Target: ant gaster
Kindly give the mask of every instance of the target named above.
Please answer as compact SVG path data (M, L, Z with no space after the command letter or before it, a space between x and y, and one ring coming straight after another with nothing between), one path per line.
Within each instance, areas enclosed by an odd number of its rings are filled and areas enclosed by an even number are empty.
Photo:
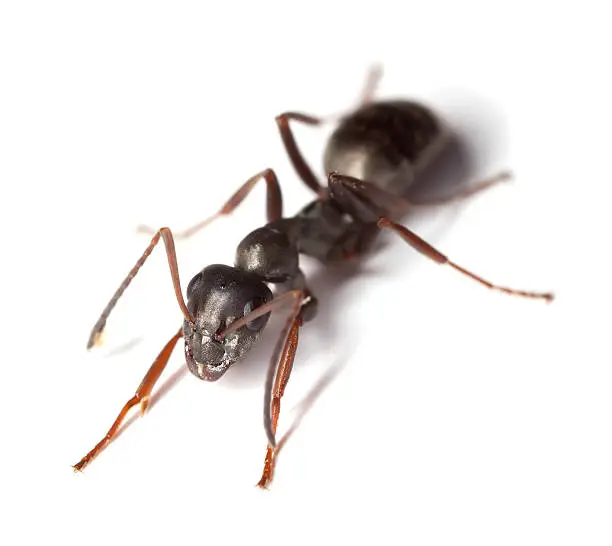
M412 248L438 264L445 264L485 286L508 294L552 301L553 294L516 290L491 283L452 261L406 227L393 221L412 207L438 204L471 195L504 180L507 175L502 175L435 201L412 201L406 198L407 191L426 166L439 157L450 134L429 109L413 101L370 101L377 74L372 72L359 108L342 118L329 140L324 157L324 168L328 175L328 187L321 185L299 150L290 127L290 121L318 126L324 119L295 112L284 113L276 118L284 146L299 177L318 197L292 217L283 217L281 189L274 171L267 169L251 178L238 189L216 215L176 235L183 238L192 235L218 217L229 214L239 205L261 179L267 184L267 224L247 235L238 245L235 266L213 265L206 267L191 280L186 290L187 302L183 299L172 232L167 226L156 231L149 245L111 299L93 329L88 344L88 349L98 342L110 312L161 238L164 242L176 298L184 316L183 325L161 351L132 398L126 403L107 434L74 468L81 471L113 439L129 409L139 404L144 414L153 387L163 371L178 340L184 337L186 363L192 373L203 380L216 381L235 363L243 359L261 335L272 311L288 306L289 315L275 347L267 374L264 401L264 424L268 442L263 473L258 485L266 487L272 478L277 448L275 436L281 400L291 372L297 347L300 326L316 316L317 300L309 289L299 265L299 254L311 255L326 264L362 255L382 229L390 230L403 238Z

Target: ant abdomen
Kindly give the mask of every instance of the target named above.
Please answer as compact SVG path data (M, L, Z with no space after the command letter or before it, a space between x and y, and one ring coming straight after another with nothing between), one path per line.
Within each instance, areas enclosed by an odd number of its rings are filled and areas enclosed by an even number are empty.
M430 150L437 150L444 139L444 132L438 118L428 109L414 101L388 101L370 102L343 118L329 139L324 156L325 173L334 172L375 183L379 187L397 194L404 194L406 189L413 183L422 159L429 155Z

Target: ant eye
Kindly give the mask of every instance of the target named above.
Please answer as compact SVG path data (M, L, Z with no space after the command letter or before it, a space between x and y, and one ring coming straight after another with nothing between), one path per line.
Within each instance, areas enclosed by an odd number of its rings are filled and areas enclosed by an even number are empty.
M187 293L187 297L190 298L195 290L198 288L202 279L202 272L200 272L192 278L188 285L186 293Z
M264 327L267 322L269 317L269 313L250 321L245 326L250 330L254 332L258 332ZM251 312L258 307L266 303L266 300L261 298L256 298L248 302L244 307L244 316L248 315Z

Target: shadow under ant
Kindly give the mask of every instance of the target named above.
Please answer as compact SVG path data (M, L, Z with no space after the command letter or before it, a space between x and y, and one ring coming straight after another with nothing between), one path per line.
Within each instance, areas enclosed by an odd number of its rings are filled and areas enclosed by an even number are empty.
M307 277L310 288L319 301L318 313L314 320L303 327L295 365L302 366L318 358L317 347L322 354L328 354L324 349L338 339L338 320L342 326L347 326L338 313L343 298L353 282L380 274L368 262L375 255L380 253L394 239L390 238L378 238L372 252L358 258L332 265L320 265ZM474 161L463 138L454 135L449 141L439 160L422 173L416 185L407 192L406 198L421 199L438 198L474 183ZM271 317L269 324L257 345L252 349L246 360L232 367L225 376L223 383L227 388L252 388L256 385L262 385L276 339L285 319L281 312ZM153 408L178 382L188 375L186 366L180 366L152 395L149 408ZM330 376L327 371L316 389L318 398L322 392L339 374L349 361L351 351L346 347L337 347L336 352L341 355L333 367L336 371ZM444 221L437 234L428 235L428 239L435 241L450 229L459 216L460 201L443 207L435 206L430 207L445 210ZM411 260L422 260L420 256L405 248L397 248L402 254L402 266ZM414 210L408 217L408 221L428 213L423 210ZM312 351L307 359L303 358L306 345ZM122 428L122 431L136 419L137 415L129 419ZM300 418L289 429L293 433ZM311 392L302 402L313 396ZM350 322L354 326L356 316Z
M104 358L109 358L121 355L129 352L136 347L145 339L141 336L137 336L125 342L118 346L114 347L104 354Z
M342 302L353 282L378 273L377 268L373 268L367 255L340 264L320 266L311 274L307 276L310 289L319 302L318 314L315 320L302 329L297 363L302 365L321 354L321 348L334 344L335 352L341 356L327 369L299 405L297 416L285 435L280 439L279 448L284 446L314 402L340 373L351 359L356 343L350 343L351 347L337 347L338 327L347 328L347 322L338 310L342 308ZM407 189L404 197L415 202L440 199L476 182L474 157L468 145L470 134L451 136L435 162L419 175L415 184ZM278 322L285 319L281 313L274 313L260 341L253 349L246 360L229 370L223 383L230 388L237 386L241 388L263 385L263 380L279 330ZM186 375L187 367L183 365L171 374L151 396L149 408L153 407ZM426 238L434 243L458 218L460 201L444 205L444 221L437 234L429 234ZM401 219L409 225L426 211L429 216L432 209L443 209L436 205L424 207L416 207ZM386 260L395 267L405 267L410 259L419 260L423 259L405 247L395 252L401 252L401 265L395 260ZM391 238L378 238L372 250L378 253L390 242ZM114 350L110 354L128 351L140 341L136 340ZM137 419L139 415L133 415L120 428L117 437ZM352 316L348 327L362 330L356 322L360 318L358 313ZM299 356L304 353L304 345L311 351L307 359ZM370 316L361 319L371 321Z

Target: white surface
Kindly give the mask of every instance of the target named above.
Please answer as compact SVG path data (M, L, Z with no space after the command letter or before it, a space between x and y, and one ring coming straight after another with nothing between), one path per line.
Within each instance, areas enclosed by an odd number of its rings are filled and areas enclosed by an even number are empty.
M224 544L402 543L411 544L609 544L612 537L611 359L609 346L610 120L609 53L612 49L605 2L579 2L573 10L551 2L512 3L462 2L361 3L359 8L326 2L229 5L217 3L11 2L0 7L0 164L3 241L2 288L2 374L0 379L2 544ZM324 270L313 285L322 297L320 319L304 328L295 369L283 405L282 430L290 426L300 402L326 369L345 364L282 453L271 492L256 490L266 444L260 418L269 340L247 361L214 385L186 376L79 476L69 468L98 441L180 320L162 251L151 259L109 321L106 349L86 354L87 333L110 295L147 243L133 228L140 222L182 228L212 213L246 177L270 165L278 171L289 214L309 200L283 153L273 117L287 108L326 115L352 106L370 62L383 61L386 71L379 95L423 98L466 135L475 160L474 180L506 167L516 171L516 182L418 220L410 225L458 262L502 284L557 292L553 305L494 294L448 270L427 262L394 238L364 264L364 271L337 287ZM239 239L264 221L264 191L260 187L237 213L178 249L184 286L202 265L231 261ZM313 165L317 166L326 133L305 129L297 134ZM181 350L176 351L164 380L182 366ZM122 353L117 350L136 338L141 341Z

